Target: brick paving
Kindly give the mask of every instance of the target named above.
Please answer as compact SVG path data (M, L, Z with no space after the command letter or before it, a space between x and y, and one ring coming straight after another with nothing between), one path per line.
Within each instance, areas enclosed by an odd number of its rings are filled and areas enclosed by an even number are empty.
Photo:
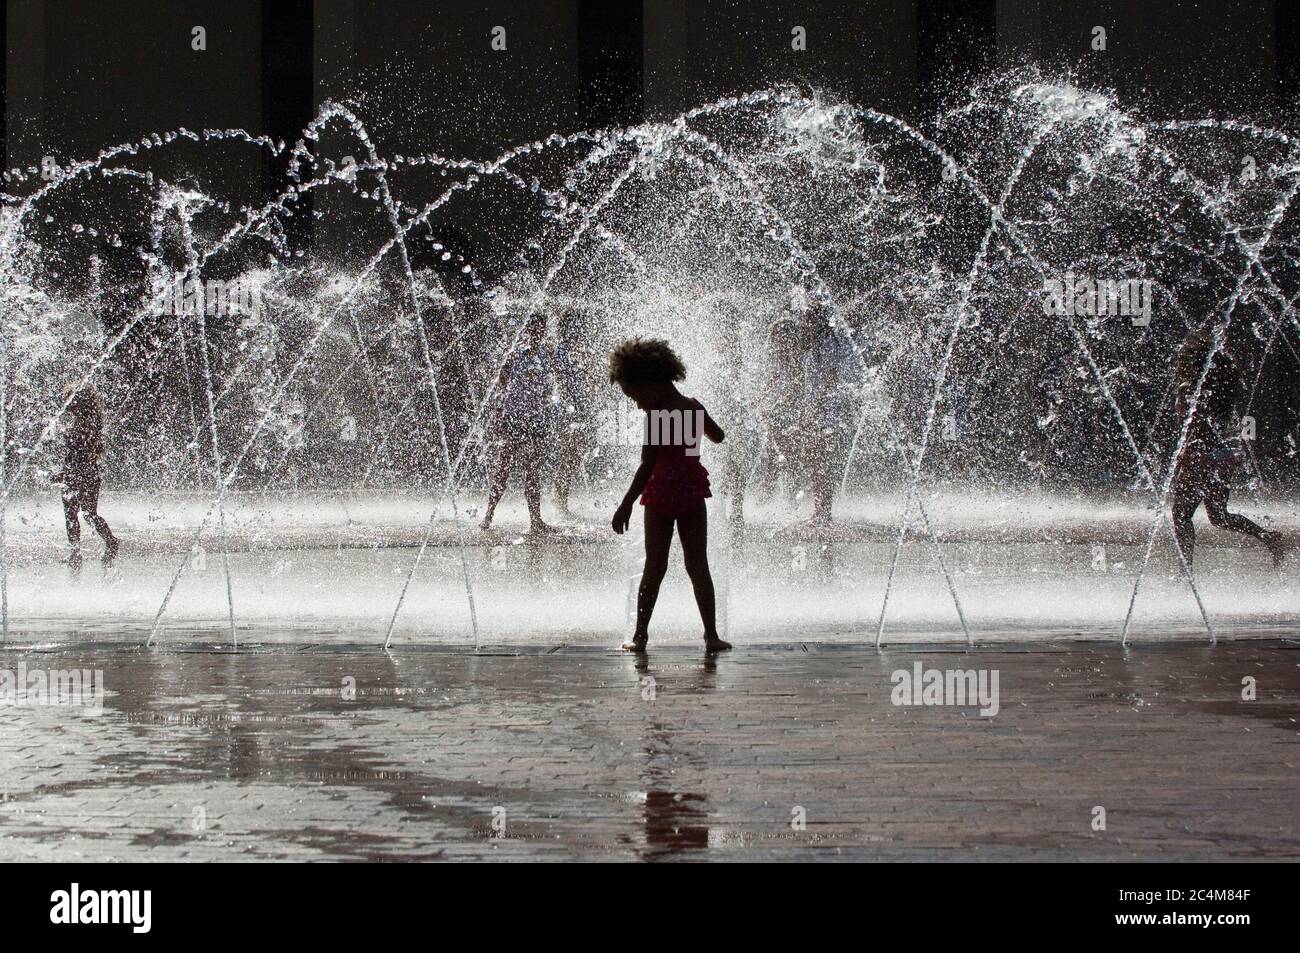
M1240 641L1217 645L1037 644L966 650L808 645L746 646L711 663L694 649L673 647L638 660L612 651L568 648L464 651L426 646L384 654L373 648L304 645L233 653L176 645L150 651L123 644L0 648L0 669L103 669L107 693L99 717L68 707L0 707L0 859L11 861L565 859L1251 860L1300 858L1296 803L1300 788L1300 642ZM1001 709L989 719L972 707L895 707L890 673L918 661L928 668L998 670ZM1255 678L1257 699L1241 699L1245 676ZM1093 830L1095 807L1106 808L1106 830Z

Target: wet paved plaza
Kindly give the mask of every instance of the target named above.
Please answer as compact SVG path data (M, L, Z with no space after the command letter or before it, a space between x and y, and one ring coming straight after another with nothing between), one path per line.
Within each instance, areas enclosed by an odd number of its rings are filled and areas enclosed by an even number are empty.
M1300 783L1300 643L1274 640L1132 647L1079 643L984 647L975 650L808 645L745 646L712 662L694 648L670 647L643 659L592 648L481 649L277 646L227 651L172 645L150 651L123 643L0 648L0 673L103 670L103 707L28 704L0 707L0 860L21 860L840 859L1247 860L1300 858L1297 806ZM984 718L976 704L894 706L891 674L921 668L998 674L998 714Z

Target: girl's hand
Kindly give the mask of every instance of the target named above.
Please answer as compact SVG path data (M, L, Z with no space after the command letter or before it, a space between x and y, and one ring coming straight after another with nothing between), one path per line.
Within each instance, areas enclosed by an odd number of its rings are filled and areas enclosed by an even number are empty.
M632 512L632 505L625 501L616 510L612 519L612 528L615 533L620 535L627 530L630 520Z

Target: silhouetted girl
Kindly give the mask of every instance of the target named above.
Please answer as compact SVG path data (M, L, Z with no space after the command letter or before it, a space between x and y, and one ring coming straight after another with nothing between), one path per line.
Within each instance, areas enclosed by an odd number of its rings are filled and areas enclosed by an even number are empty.
M685 367L666 341L634 338L616 348L610 358L610 378L646 415L646 435L643 442L641 462L628 491L612 519L613 530L620 535L627 529L638 495L644 507L645 564L639 589L636 626L632 639L622 647L631 651L643 652L648 642L648 626L666 570L674 526L681 539L685 563L703 623L706 652L715 652L732 648L717 635L715 594L707 559L707 516L705 499L711 496L708 474L698 458L702 433L716 443L724 440L724 433L699 402L680 393L674 383L685 378Z
M83 515L105 543L104 562L111 562L118 552L119 544L106 521L97 511L101 479L101 462L104 450L102 401L92 385L72 386L64 393L67 400L64 469L50 478L52 482L61 483L66 529L71 551L68 561L75 569L81 563L79 515Z
M530 519L530 532L538 534L552 530L541 517L541 474L554 438L555 406L555 381L553 356L546 340L547 320L544 314L536 313L528 318L519 341L515 344L503 367L498 384L501 400L495 430L501 441L501 452L492 476L486 512L480 525L484 531L490 529L496 509L505 492L511 473L517 468L522 471L524 491Z
M1277 565L1289 549L1278 532L1266 530L1244 516L1227 511L1231 477L1241 462L1239 405L1244 392L1244 382L1229 352L1223 347L1216 352L1197 399L1171 487L1173 524L1176 540L1190 567L1196 542L1192 516L1203 501L1211 524L1256 538L1267 546ZM1175 363L1176 388L1175 415L1180 426L1187 419L1195 389L1214 344L1210 335L1195 328L1185 337Z

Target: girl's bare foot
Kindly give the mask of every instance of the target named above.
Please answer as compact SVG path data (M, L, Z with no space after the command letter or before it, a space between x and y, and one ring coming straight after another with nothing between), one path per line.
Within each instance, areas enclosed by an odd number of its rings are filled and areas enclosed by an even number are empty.
M636 634L630 641L626 642L621 646L622 650L637 653L644 653L648 643L648 634Z
M730 650L733 648L732 644L723 640L716 635L708 636L706 635L704 640L706 652L710 654Z

